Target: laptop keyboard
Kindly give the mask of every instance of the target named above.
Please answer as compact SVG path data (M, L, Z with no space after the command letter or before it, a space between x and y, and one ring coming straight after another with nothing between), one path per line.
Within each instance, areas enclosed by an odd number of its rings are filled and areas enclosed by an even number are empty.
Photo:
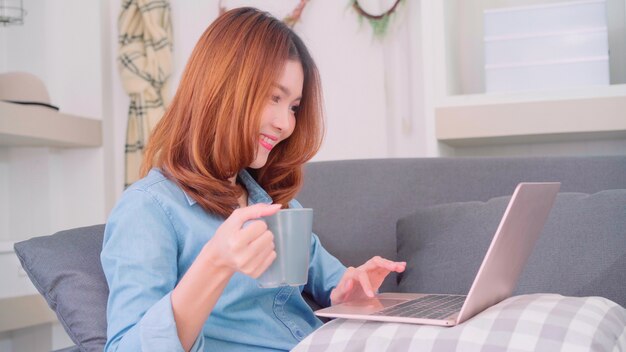
M437 295L433 294L422 297L399 304L385 309L372 314L373 315L404 317L431 319L440 319L445 318L460 310L465 300L466 296L458 295Z

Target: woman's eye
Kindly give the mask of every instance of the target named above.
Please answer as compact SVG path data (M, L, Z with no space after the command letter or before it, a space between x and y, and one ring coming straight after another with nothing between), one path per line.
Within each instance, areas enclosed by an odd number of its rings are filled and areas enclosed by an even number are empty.
M297 113L300 107L297 105L291 107L291 111L294 113Z

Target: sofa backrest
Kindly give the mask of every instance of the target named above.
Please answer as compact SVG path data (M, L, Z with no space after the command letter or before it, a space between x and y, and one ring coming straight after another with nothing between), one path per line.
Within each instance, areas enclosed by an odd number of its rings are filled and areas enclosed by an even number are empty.
M304 205L315 209L314 229L327 249L348 265L358 265L374 255L381 255L391 258L396 256L396 220L419 208L443 203L490 199L502 195L510 195L518 181L562 181L561 191L592 193L607 189L626 189L626 157L587 157L582 158L456 159L437 158L431 159L399 159L340 161L309 163L306 168L304 186L297 199ZM106 338L106 302L108 291L100 263L100 254L104 225L73 229L48 236L35 238L15 244L15 250L32 281L55 311L72 339L83 351L101 350ZM396 289L395 279L385 281L384 289Z
M626 156L593 156L589 157L476 158L417 158L315 162L306 165L304 187L297 197L302 205L315 209L314 230L327 250L336 256L346 265L357 266L376 254L392 259L396 257L396 223L398 219L420 208L445 203L471 201L486 201L492 198L511 194L519 182L561 181L561 192L573 192L592 193L609 189L626 189ZM383 290L394 290L396 283L391 276L383 285Z

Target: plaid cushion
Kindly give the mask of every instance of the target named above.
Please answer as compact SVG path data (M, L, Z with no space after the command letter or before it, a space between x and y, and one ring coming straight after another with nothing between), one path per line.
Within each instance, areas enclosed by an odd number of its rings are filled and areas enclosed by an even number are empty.
M465 352L482 351L626 351L626 309L607 299L599 297L569 297L553 294L533 294L512 297L488 309L462 324L454 327L439 327L408 324L336 319L328 323L306 338L292 350L296 352L345 351L461 351Z

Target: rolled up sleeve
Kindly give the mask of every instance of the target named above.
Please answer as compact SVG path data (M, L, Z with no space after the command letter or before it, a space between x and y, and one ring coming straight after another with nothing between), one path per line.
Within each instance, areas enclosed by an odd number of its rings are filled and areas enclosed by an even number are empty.
M346 271L346 267L335 257L328 252L322 245L317 235L312 233L310 258L307 283L304 288L305 291L312 295L315 301L322 306L327 307L331 305L330 296L331 291L335 288ZM289 204L291 208L303 208L298 201L292 200Z
M179 341L171 304L171 293L168 294L152 306L146 313L139 323L139 339L142 350L149 351L184 351ZM200 333L190 351L201 351L203 348L203 342L205 342Z
M331 306L330 292L335 288L346 271L346 267L336 258L326 251L321 244L317 235L313 234L311 250L311 259L310 261L308 281L305 287L305 291L311 294L317 303L325 307Z
M109 296L107 308L107 342L104 351L184 351L178 336L171 303L171 292L177 283L178 273L177 257L178 253L178 244L176 232L166 212L156 198L142 190L131 190L126 192L111 214L106 226L101 261L109 287ZM200 333L190 351L203 351L204 337Z

